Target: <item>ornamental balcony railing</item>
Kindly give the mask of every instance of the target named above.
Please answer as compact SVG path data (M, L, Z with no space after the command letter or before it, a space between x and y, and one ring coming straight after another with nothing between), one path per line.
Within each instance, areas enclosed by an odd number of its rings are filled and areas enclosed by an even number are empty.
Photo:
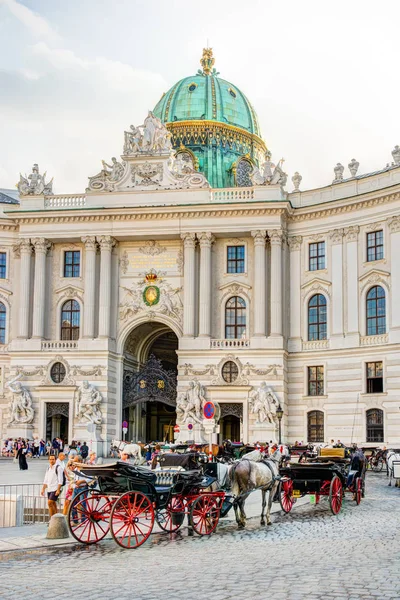
M314 340L312 341L303 341L302 346L302 350L305 351L313 351L324 349L329 349L330 345L330 344L329 340Z
M76 194L70 194L72 195L53 196L49 196L45 197L45 209L56 209L77 208L81 208L86 206L86 197L83 193L82 195Z
M58 340L53 340L51 341L42 341L41 346L41 350L44 351L62 350L65 351L78 350L78 341Z
M250 348L250 339L211 339L210 342L210 349L217 349L236 348L234 349L243 348Z
M243 187L241 188L227 188L215 190L212 191L212 202L232 202L250 200L254 199L254 189L249 187Z
M360 345L363 346L380 345L388 343L389 339L389 338L388 334L383 334L379 335L363 336L360 339Z

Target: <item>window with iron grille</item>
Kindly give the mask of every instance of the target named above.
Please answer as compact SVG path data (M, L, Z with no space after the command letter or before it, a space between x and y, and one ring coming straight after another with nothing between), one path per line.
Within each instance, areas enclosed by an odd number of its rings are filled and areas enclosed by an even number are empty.
M367 386L367 393L383 393L383 362L368 362L366 366Z
M318 242L309 244L309 270L314 271L318 270L325 269L325 242Z
M324 442L324 412L316 410L314 411L310 411L307 416L308 424L308 442L317 443Z
M227 273L245 273L245 246L227 246Z
M378 231L372 232L367 233L367 262L379 260L384 258L383 233L383 229Z
M380 286L374 286L368 291L366 302L367 320L367 335L380 335L386 333L386 311L385 290Z
M225 382L229 383L233 383L238 377L238 367L236 363L232 361L228 361L224 363L222 370L222 376Z
M327 321L326 298L321 294L316 294L309 300L308 307L308 341L319 340L323 340L327 339Z
M241 298L236 296L231 298L226 302L225 311L225 339L240 339L246 331L246 302Z
M308 368L308 396L320 396L324 395L324 366L312 366Z
M80 320L80 307L78 302L74 300L69 300L64 303L62 307L61 318L61 340L79 340Z
M80 251L66 251L64 254L64 277L80 277Z
M0 252L0 279L6 279L6 270L7 256L6 252Z
M65 379L66 373L66 369L64 364L60 362L57 362L52 365L50 372L50 376L53 382L56 383L60 383Z
M371 409L366 411L366 426L367 430L366 435L366 442L377 442L379 443L384 442L384 415L382 410L378 409Z
M0 302L0 344L5 344L6 334L6 308L4 304Z

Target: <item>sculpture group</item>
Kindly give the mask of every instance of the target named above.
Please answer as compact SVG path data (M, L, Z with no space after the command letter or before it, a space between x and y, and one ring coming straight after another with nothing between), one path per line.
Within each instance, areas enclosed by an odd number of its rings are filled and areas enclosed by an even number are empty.
M76 406L76 416L80 422L87 423L92 423L96 425L101 425L102 421L102 414L100 408L100 406L102 399L100 392L91 384L87 381L83 381L78 390L78 396Z
M271 160L271 153L267 152L265 156L265 161L260 168L254 167L253 171L250 175L252 183L257 186L272 185L278 185L285 186L287 179L287 174L282 170L284 159L281 159L276 166Z
M52 187L53 181L53 177L47 184L45 180L46 176L46 171L42 176L39 172L39 166L35 163L32 168L32 173L28 176L25 175L25 178L20 172L20 179L17 185L18 190L21 196L32 195L52 195L53 193Z
M135 127L131 125L129 131L124 131L124 155L130 156L140 154L149 154L164 153L169 154L172 148L171 135L163 123L150 110L142 126Z
M9 425L14 425L29 424L33 422L34 416L34 410L32 406L32 400L29 391L18 381L21 375L18 375L6 383L5 385L10 391L12 395L10 406L10 412Z
M271 389L267 387L265 380L259 387L251 392L249 398L249 403L251 412L256 415L256 424L270 423L276 426L277 420L276 414L277 406L277 401Z

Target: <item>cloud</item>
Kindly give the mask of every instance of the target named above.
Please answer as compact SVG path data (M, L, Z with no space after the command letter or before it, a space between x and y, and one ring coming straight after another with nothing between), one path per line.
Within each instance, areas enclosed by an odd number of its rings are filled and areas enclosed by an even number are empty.
M59 36L55 29L49 24L47 20L30 9L14 0L0 0L0 4L6 6L12 15L29 30L32 36L54 42L59 41Z

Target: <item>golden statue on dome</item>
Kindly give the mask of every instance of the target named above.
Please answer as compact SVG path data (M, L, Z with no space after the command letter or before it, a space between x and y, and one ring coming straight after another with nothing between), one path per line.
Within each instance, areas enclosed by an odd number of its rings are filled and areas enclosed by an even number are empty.
M202 57L200 61L200 63L203 69L203 74L206 75L210 75L213 67L215 63L215 58L213 57L213 53L212 48L204 48Z

